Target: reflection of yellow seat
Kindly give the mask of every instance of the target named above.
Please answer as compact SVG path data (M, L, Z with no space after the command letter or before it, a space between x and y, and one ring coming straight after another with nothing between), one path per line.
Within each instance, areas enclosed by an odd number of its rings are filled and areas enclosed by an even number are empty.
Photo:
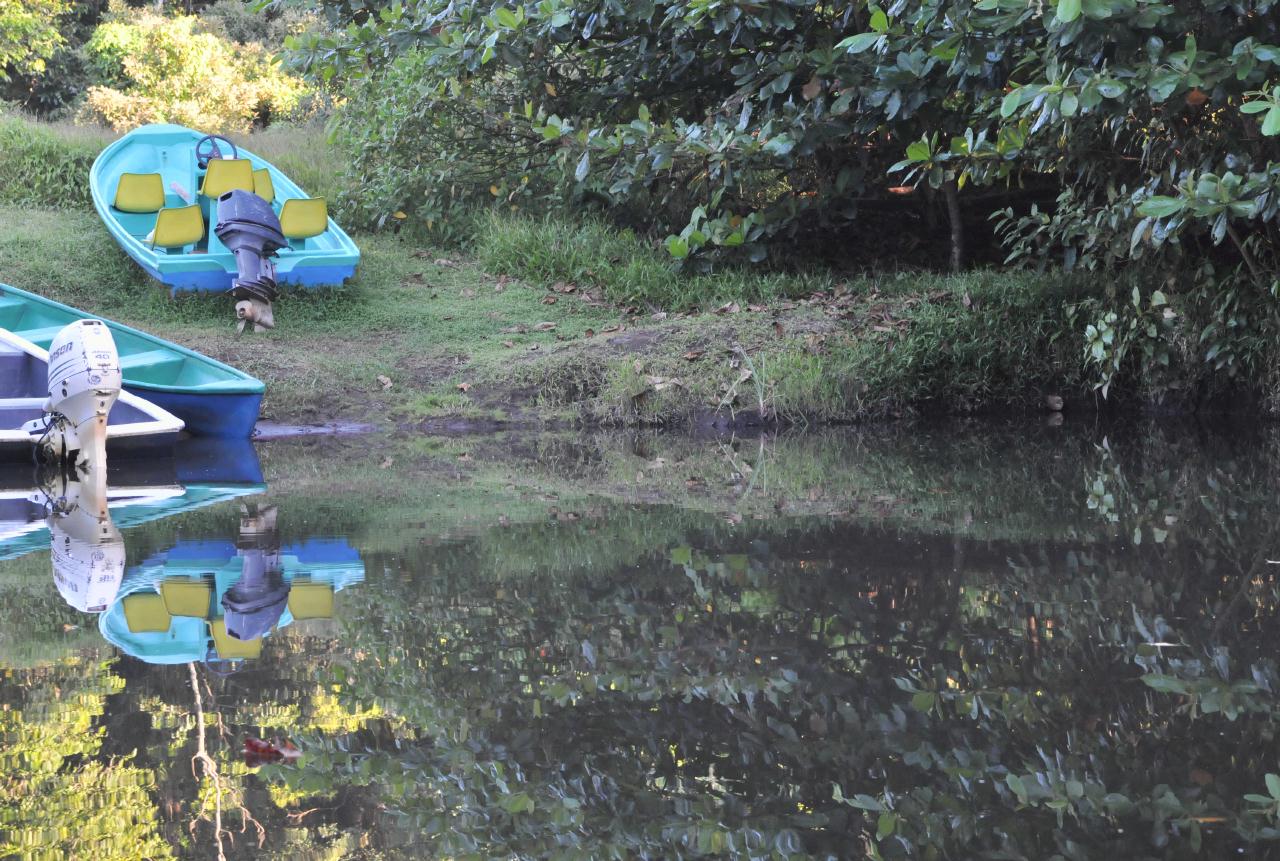
M254 193L269 202L274 201L274 189L272 180L269 172L266 168L253 171L254 189Z
M140 592L127 595L123 601L123 609L128 629L133 633L162 632L168 631L170 624L170 616L160 595L147 592Z
M180 578L162 580L160 588L165 608L171 616L206 618L209 614L212 587L205 581Z
M146 213L158 211L165 205L165 195L162 177L157 173L140 174L124 173L119 177L113 207L121 211L135 213Z
M171 248L184 246L196 243L204 236L205 229L203 217L198 204L184 207L162 209L157 218L156 225L151 237L151 243L153 247Z
M295 620L301 620L319 618L332 618L334 609L334 592L331 584L320 582L303 582L293 581L288 599L288 609Z
M303 239L322 234L327 228L327 207L324 198L296 198L285 201L280 214L281 229L285 237L292 239Z
M252 164L248 159L210 159L200 192L209 197L216 198L234 189L241 189L250 192L254 191L254 180Z
M255 659L260 656L262 649L262 637L244 641L234 638L227 632L224 619L220 618L210 622L210 629L214 643L215 649L219 657L225 660L246 659Z

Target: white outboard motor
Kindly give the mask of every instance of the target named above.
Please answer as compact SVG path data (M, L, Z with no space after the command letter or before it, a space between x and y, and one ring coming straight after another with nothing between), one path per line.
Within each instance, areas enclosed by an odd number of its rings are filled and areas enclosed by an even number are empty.
M78 320L67 326L56 335L49 348L48 373L49 398L44 407L48 415L26 424L23 428L38 438L39 456L47 462L66 461L75 456L75 465L84 473L100 467L105 474L106 441L108 416L122 389L122 376L119 357L111 332L100 320Z
M32 497L32 501L44 504L48 512L47 524L51 535L51 558L55 583L65 602L81 612L97 613L105 611L115 598L125 574L126 553L123 537L111 519L107 502L107 467L102 463L100 468L71 472L61 468L47 471L50 481L41 480L41 491Z

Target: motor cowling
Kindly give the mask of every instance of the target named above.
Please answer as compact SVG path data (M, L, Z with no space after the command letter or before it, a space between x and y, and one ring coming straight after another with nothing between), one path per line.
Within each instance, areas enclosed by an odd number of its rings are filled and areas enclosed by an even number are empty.
M233 281L232 294L236 299L253 300L269 304L278 294L274 265L270 259L274 253L288 244L283 234L279 220L270 203L254 193L241 189L234 189L217 198L217 220L214 231L218 238L234 255L237 267L237 276Z
M122 375L118 352L109 329L99 320L86 319L74 322L63 328L50 343L48 363L48 399L44 406L47 416L25 426L29 432L41 438L42 457L62 460L74 452L81 452L80 460L105 466L105 450L108 416L122 389Z

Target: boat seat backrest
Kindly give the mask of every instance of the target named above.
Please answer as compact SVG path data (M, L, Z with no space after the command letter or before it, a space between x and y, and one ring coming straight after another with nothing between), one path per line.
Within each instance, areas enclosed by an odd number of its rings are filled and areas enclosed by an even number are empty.
M193 244L199 241L205 235L205 225L200 206L195 204L189 206L162 209L158 214L151 241L152 247L171 248L180 247Z
M254 192L254 180L252 164L248 159L211 159L199 193L211 198L218 198L229 191L237 189Z
M209 622L209 628L218 657L225 660L254 659L260 656L262 649L262 638L258 637L251 640L240 640L231 636L227 630L224 618L219 618Z
M280 216L281 229L284 236L290 239L304 239L324 233L327 228L327 206L324 198L297 198L284 201Z
M157 173L138 174L134 173L122 173L118 182L113 205L115 209L125 212L138 213L156 212L164 207L165 195L162 177Z
M269 170L264 168L253 171L254 187L253 192L268 202L274 202L275 196L273 182L271 178Z
M157 593L139 592L128 595L123 601L124 616L129 630L133 633L156 633L168 631L171 623L171 618L164 605L163 599Z
M291 585L288 601L288 609L295 620L302 620L320 618L332 618L334 614L334 590L331 583L306 581L295 579Z

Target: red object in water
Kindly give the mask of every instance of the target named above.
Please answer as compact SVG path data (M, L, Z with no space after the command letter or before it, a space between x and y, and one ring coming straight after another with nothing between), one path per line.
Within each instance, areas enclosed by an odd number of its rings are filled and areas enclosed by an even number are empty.
M248 735L245 739L243 753L246 764L255 767L270 763L279 762L291 763L297 760L301 754L298 748L286 740L282 741L277 737L269 742Z

